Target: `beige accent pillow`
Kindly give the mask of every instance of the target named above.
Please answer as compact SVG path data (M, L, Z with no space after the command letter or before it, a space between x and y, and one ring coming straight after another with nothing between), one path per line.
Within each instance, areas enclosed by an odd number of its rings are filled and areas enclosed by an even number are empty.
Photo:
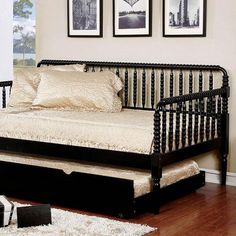
M120 112L122 107L121 100L117 94L123 87L121 79L113 73L109 71L99 72L91 72L83 73L75 72L47 71L39 74L40 78L40 82L38 88L37 95L34 101L33 100L32 108L51 108L71 110L84 111L92 111L115 112Z
M62 65L48 66L44 66L40 68L48 68L52 70L63 71L77 71L84 72L85 68L85 64L72 64L68 65Z
M20 69L14 72L14 79L9 102L8 106L13 107L29 107L33 104L32 103L36 96L37 89L39 82L39 77L37 77L37 74L41 72L50 70L65 71L78 71L83 72L86 65L82 65L76 64L75 65L55 66L49 66L37 68L38 67L32 68L30 68Z

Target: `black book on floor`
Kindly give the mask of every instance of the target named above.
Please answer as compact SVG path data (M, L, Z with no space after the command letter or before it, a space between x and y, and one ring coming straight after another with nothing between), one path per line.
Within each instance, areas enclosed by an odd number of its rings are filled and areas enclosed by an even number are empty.
M22 207L18 207L17 210L17 222L18 228L36 226L43 225L47 225L52 223L51 216L51 209L49 204L45 204L45 205L32 206Z

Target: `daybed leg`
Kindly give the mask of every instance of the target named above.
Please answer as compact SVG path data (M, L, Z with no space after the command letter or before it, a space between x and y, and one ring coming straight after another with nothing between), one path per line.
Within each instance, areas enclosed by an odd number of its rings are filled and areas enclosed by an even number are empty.
M221 159L221 183L222 185L226 185L227 171L227 159L228 155L226 154L222 154Z
M226 185L227 175L227 161L229 150L229 114L222 114L221 121L222 119L222 128L221 126L222 138L223 141L222 146L220 151L221 159L221 183L222 185Z
M151 198L152 198L151 201L151 209L152 213L157 214L159 214L160 210L161 200L160 183L160 180L158 179L153 179L153 190Z

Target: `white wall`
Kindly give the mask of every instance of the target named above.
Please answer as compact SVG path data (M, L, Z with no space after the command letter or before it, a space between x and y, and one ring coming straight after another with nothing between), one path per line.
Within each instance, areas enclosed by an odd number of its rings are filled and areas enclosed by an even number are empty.
M67 38L67 0L41 0L36 2L37 16L37 56L38 60L45 59L68 59L91 60L114 61L148 62L173 63L186 63L219 64L226 68L230 75L232 92L230 110L231 115L230 130L230 137L231 141L230 150L230 166L229 170L236 172L236 123L232 121L236 120L236 109L232 105L236 98L235 92L236 88L236 26L235 22L236 12L236 0L230 0L225 1L219 0L208 0L207 21L207 38L162 38L162 0L153 0L153 36L140 38L112 38L112 0L104 0L104 37L100 39L98 38ZM213 169L217 169L217 163L213 155L206 154L198 160L202 167ZM210 158L203 158L208 155Z
M0 79L1 81L6 80L11 80L12 78L13 62L13 32L12 28L13 20L13 1L5 0L1 0L0 22L1 35L0 36Z

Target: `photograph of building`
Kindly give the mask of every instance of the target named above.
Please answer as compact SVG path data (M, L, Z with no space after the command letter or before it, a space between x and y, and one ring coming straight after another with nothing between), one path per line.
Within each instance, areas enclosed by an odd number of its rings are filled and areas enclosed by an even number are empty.
M97 0L73 0L73 29L76 30L96 30L97 26Z
M169 21L169 26L172 27L181 28L185 27L190 28L195 27L199 27L199 17L200 1L198 0L170 0L170 4Z

